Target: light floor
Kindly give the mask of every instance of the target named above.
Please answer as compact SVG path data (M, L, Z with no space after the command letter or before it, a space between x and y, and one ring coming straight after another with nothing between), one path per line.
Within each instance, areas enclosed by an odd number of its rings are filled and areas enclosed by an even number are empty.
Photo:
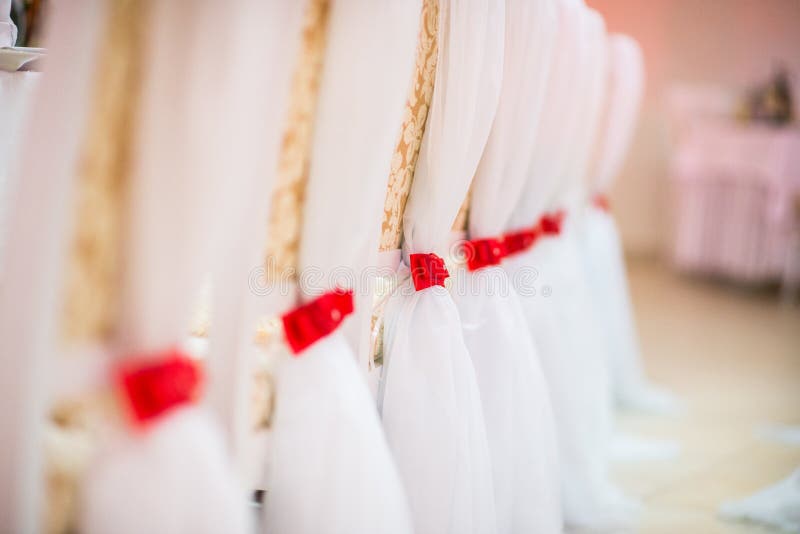
M800 307L781 304L774 292L747 289L678 275L656 262L640 260L629 263L631 286L646 366L651 377L678 394L687 404L686 414L677 418L658 418L627 415L619 421L621 428L651 437L680 440L682 455L671 461L616 465L615 477L628 492L641 498L646 507L637 532L648 534L770 532L754 525L725 523L716 518L716 509L722 501L746 495L784 477L800 464L800 448L777 444L758 437L757 429L772 423L800 425Z

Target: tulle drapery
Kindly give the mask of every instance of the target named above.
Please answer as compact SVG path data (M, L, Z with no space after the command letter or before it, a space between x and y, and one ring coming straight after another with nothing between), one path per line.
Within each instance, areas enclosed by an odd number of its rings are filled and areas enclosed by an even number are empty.
M492 464L498 532L558 532L561 527L560 487L554 425L547 388L533 340L530 335L516 292L504 269L488 265L472 273L471 266L459 269L451 291L461 317L464 339L474 365L484 411ZM557 3L549 1L507 1L503 81L499 105L484 152L472 183L468 225L470 238L498 238L506 228L514 203L525 183L529 155L537 141L540 115L553 54L557 27ZM471 255L479 251L468 246L464 254Z
M621 406L652 413L675 413L681 405L671 394L650 383L644 373L632 312L619 233L611 213L607 195L614 179L619 172L633 134L644 85L643 59L638 44L629 37L622 35L613 35L608 38L609 67L607 103L600 133L595 144L595 153L586 186L588 207L583 232L584 260L590 283L589 287L597 318L601 318L603 335L606 344L614 398Z
M486 533L495 531L495 513L490 461L483 414L474 370L464 342L458 312L447 290L437 284L416 292L410 278L401 283L387 302L384 318L384 363L379 395L385 431L409 496L416 533ZM438 60L432 101L409 198L403 219L403 248L406 266L411 253L443 253L453 221L463 200L485 144L498 101L503 66L504 4L482 0L441 0L439 9Z
M300 242L299 259L301 300L308 301L338 286L356 291L356 309L372 306L360 284L371 246L376 246L382 195L385 191L392 153L412 72L421 2L358 1L332 3L316 112ZM363 371L358 364L353 344L340 329L291 358L284 356L276 371L276 408L273 425L264 517L264 531L288 533L377 533L408 534L412 529L406 496L385 439ZM374 236L364 229L375 229Z
M582 205L582 185L602 100L605 76L605 32L602 18L579 2L563 2L560 11L560 33L557 56L545 106L542 143L534 149L529 168L530 176L512 216L511 228L532 226L545 210L567 209L561 234L542 238L528 251L509 258L505 267L518 284L527 321L537 343L551 394L558 433L565 520L568 524L598 526L617 525L627 519L627 503L608 479L606 472L607 450L611 421L605 357L598 349L599 334L588 313L587 288L577 241Z
M136 47L142 55L142 85L130 169L120 210L124 215L121 245L123 252L118 321L110 348L116 356L130 359L131 364L142 358L159 358L184 340L194 296L216 244L199 228L214 228L213 205L229 201L215 171L225 166L214 149L229 124L221 103L226 100L222 87L225 71L218 66L226 48L207 39L216 27L213 7L201 5L188 16L179 4L153 2L146 6L148 23L142 30L147 40ZM244 490L235 478L219 431L201 406L179 406L142 428L127 429L106 438L87 476L83 493L81 530L90 533L113 532L219 532L249 532L251 519Z

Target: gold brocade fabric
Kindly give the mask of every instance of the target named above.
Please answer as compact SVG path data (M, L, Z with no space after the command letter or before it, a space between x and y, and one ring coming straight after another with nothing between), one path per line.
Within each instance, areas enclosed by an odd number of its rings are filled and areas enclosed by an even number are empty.
M146 3L135 0L114 0L109 2L108 22L102 42L98 49L99 56L86 133L79 158L76 193L76 222L65 275L64 307L61 325L64 341L97 340L109 336L114 328L117 312L117 290L119 273L121 228L123 219L122 200L131 164L141 79L141 51L144 43L143 32L146 25Z
M402 220L416 165L433 92L438 54L437 40L439 7L438 0L424 0L422 9L415 68L415 79L408 96L399 140L392 161L384 210L379 247L380 251L393 250L400 247L402 238Z
M400 134L392 161L384 207L379 246L379 251L388 251L398 249L402 243L402 225L403 215L413 179L433 93L438 55L439 0L423 0L416 53L414 78L407 100ZM394 289L389 279L378 279L379 288L370 323L371 337L370 341L372 355L370 366L382 364L383 352L383 310L387 297Z
M104 340L113 333L116 323L124 196L130 173L143 68L142 53L151 0L107 0L106 22L97 51L96 67L85 134L78 158L75 194L75 223L65 270L61 332L64 343L90 343ZM46 496L42 531L48 534L77 533L78 496L83 477L90 463L97 440L97 430L104 422L118 417L115 396L108 391L86 391L70 399L59 399L49 414L44 433Z
M458 232L463 231L467 231L471 198L471 188L470 188L461 206L451 229Z
M268 281L275 281L287 276L294 278L296 274L304 198L309 169L314 119L325 47L329 9L329 0L310 0L306 10L299 56L292 79L286 129L283 138L278 163L277 179L272 195L272 203L267 233L266 270Z

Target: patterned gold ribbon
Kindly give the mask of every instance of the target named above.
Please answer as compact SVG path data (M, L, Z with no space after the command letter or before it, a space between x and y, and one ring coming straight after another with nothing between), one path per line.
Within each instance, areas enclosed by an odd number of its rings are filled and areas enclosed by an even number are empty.
M130 173L139 106L143 65L142 55L150 5L150 0L108 0L107 17L98 49L98 57L89 113L76 171L75 220L65 271L61 331L62 342L66 344L102 342L113 335L117 320L122 227L124 218L123 201ZM52 409L45 433L47 499L45 508L44 531L49 534L72 532L76 529L77 494L82 474L87 466L94 441L93 430L115 410L115 403L107 391L87 392L79 398L62 400Z
M292 79L286 127L279 156L278 171L272 197L266 249L266 269L268 281L278 281L282 277L297 278L298 255L303 215L303 207L312 146L314 121L327 33L330 4L328 0L310 0L305 14L300 51Z
M439 7L438 0L424 0L422 8L416 56L414 80L408 96L400 135L392 161L384 209L379 247L381 251L393 250L400 247L402 240L402 224L403 214L411 186L433 93L438 55L438 33Z
M86 133L79 159L76 196L76 223L66 270L64 308L62 318L62 336L65 341L88 341L105 339L113 333L117 316L120 257L120 238L124 216L122 202L130 172L141 84L143 33L146 26L147 1L127 0L111 0L109 4L108 22L98 51L99 56Z

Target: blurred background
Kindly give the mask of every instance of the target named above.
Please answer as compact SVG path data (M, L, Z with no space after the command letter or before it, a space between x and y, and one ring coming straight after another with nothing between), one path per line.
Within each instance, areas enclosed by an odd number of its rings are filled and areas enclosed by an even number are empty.
M786 0L587 0L588 4L603 13L609 32L631 34L642 46L647 80L641 113L625 165L611 192L611 203L626 250L633 302L646 366L652 378L675 392L685 404L682 415L661 420L635 415L619 416L624 430L680 444L676 455L659 460L617 464L616 473L628 490L640 496L646 504L642 532L773 532L752 522L725 522L721 518L755 519L789 513L789 505L800 515L800 477L786 479L800 464L800 310L797 303L800 213L800 128L797 121L800 92L800 1ZM794 494L791 506L780 497Z
M625 165L613 193L615 212L628 251L637 254L663 254L669 251L670 215L665 202L669 194L670 164L676 148L681 142L681 127L688 126L683 122L717 120L735 122L743 101L754 91L767 85L781 68L790 76L792 97L797 104L800 92L800 2L793 0L615 0L588 0L588 4L603 13L609 32L626 34L635 38L643 49L646 73L645 93L637 130Z

